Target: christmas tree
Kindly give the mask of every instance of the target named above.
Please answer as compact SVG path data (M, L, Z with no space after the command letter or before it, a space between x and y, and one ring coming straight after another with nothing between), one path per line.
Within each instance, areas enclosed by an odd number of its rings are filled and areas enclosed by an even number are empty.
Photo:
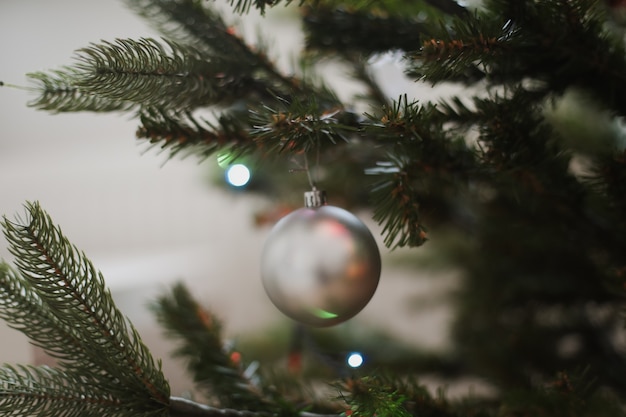
M0 369L0 416L305 416L338 415L369 416L616 416L625 414L626 364L624 292L626 288L626 148L622 119L626 113L626 58L622 1L563 0L518 2L490 0L471 8L451 0L397 1L304 0L299 3L257 0L232 0L229 7L243 17L254 11L264 14L286 5L298 10L307 44L292 74L278 68L265 41L247 42L214 3L191 0L126 0L130 9L154 25L164 37L99 41L79 50L72 65L30 74L37 96L31 106L51 113L114 112L132 116L138 122L137 137L177 158L188 154L203 159L216 156L226 165L254 164L262 177L247 188L294 208L291 198L302 194L303 176L284 174L303 170L309 186L326 188L335 204L349 209L370 208L388 247L422 263L419 253L429 246L441 267L458 269L462 275L453 300L452 348L433 352L408 352L398 347L372 366L349 372L338 368L330 352L341 350L347 334L318 333L297 326L287 368L272 360L255 370L248 356L224 342L220 320L181 283L154 301L151 308L168 335L175 340L198 389L191 399L172 394L161 365L115 303L99 270L65 235L39 203L26 202L26 215L3 219L4 235L15 261L0 264L0 317L57 360L55 366L5 366ZM423 101L407 93L392 98L371 69L380 58L396 60L410 81L463 87L457 96ZM492 388L488 394L451 397L424 384L420 377L429 374L451 381L477 376ZM330 60L341 63L362 88L349 102L325 82L320 67ZM314 365L305 371L299 361L308 348ZM263 223L278 216L271 212L258 218Z

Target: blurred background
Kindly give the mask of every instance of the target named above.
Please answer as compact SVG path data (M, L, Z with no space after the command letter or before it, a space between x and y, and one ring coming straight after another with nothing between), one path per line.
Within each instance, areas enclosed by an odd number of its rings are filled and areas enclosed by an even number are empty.
M179 364L167 357L172 348L165 340L145 305L176 281L184 281L198 298L224 321L226 335L236 339L242 335L261 334L271 327L292 325L272 306L261 285L258 265L263 243L270 227L255 225L255 214L274 203L261 197L214 183L222 174L214 159L200 162L193 158L175 160L135 139L136 122L120 115L68 114L52 115L29 108L27 104L34 96L27 91L7 87L0 89L0 213L11 219L24 212L24 201L39 201L72 242L85 252L103 274L122 312L129 316L156 357L161 357L174 394L190 388ZM102 40L159 36L120 1L72 0L2 0L0 7L0 81L28 87L27 73L60 67L71 62L74 50ZM388 252L381 243L378 226L372 223L369 213L356 213L371 227L383 254L383 271L378 291L368 306L356 318L341 326L356 331L374 326L383 327L401 339L416 346L437 349L445 346L450 312L444 304L434 305L431 301L454 287L455 271L434 274L426 268L416 277L414 266L406 267L407 252ZM267 17L266 38L272 39L272 50L286 72L301 41L296 14L281 7ZM35 362L42 360L21 334L0 323L0 362L17 363ZM391 60L381 59L375 69L397 75L384 78L393 82L384 86L393 98L407 87L401 83L401 69ZM339 94L348 97L356 91L340 69L328 67L327 82L343 86ZM244 15L240 28L248 39L254 39L260 18ZM427 96L436 93L427 86L414 85L416 95ZM5 241L1 241L0 256L10 260ZM421 258L429 258L428 248L418 249ZM420 300L429 299L428 308L419 308ZM307 183L303 175L303 193Z

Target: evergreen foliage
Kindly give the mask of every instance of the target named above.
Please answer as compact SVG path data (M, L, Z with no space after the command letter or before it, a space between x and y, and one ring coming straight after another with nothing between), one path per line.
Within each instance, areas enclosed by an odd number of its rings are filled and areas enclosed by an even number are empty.
M263 403L262 397L255 390L250 381L246 379L237 361L233 360L229 352L225 349L221 335L221 323L215 316L196 302L183 284L177 284L172 288L170 293L159 298L153 305L153 309L159 322L172 338L180 339L180 347L173 354L188 360L187 366L195 381L209 396L215 396L222 405L229 408L249 409L261 411Z
M15 255L17 271L5 263L0 266L0 316L13 327L23 332L34 342L59 360L59 369L25 366L16 368L6 367L1 370L0 410L8 415L81 416L96 416L104 414L118 416L157 415L166 413L169 400L169 386L160 369L132 326L115 306L100 274L86 257L65 238L61 231L37 203L28 203L27 208L27 219L17 222L4 219L3 226L11 253Z
M159 28L164 39L122 39L93 44L77 52L75 64L48 72L30 74L41 94L31 105L50 112L129 112L140 120L137 136L176 155L207 157L217 152L278 163L264 165L269 179L279 171L277 184L287 184L283 175L294 158L314 159L323 168L316 179L330 183L326 189L346 198L345 206L370 204L389 248L422 246L428 239L465 273L456 297L452 352L436 354L435 363L455 363L458 375L482 377L498 389L493 398L456 401L430 395L422 385L405 375L352 377L336 385L341 396L326 409L283 396L265 386L253 386L224 350L218 321L198 304L181 285L154 305L160 322L180 344L179 350L203 392L218 408L169 397L167 382L137 334L113 304L102 278L83 254L71 245L37 204L28 204L28 222L4 222L5 232L18 267L0 266L0 316L60 360L58 369L7 366L0 371L0 411L6 415L80 416L169 414L179 416L202 415L310 415L315 411L364 416L518 416L523 415L622 416L626 391L626 353L618 341L624 333L624 292L626 288L626 150L616 137L599 140L592 131L575 140L586 145L578 147L548 115L550 108L574 91L617 123L626 117L626 65L625 30L614 17L615 3L592 0L509 1L489 0L471 11L452 0L402 1L317 0L300 2L307 52L299 73L285 74L271 61L264 41L250 46L210 3L197 0L127 0L128 6ZM429 104L404 96L389 98L370 70L369 59L387 51L402 56L408 78L432 84L457 83L467 87L464 95ZM347 103L316 75L316 63L329 58L340 61L363 85L364 94ZM245 13L291 2L256 0L230 0L235 12ZM442 245L443 228L464 245ZM581 160L590 168L583 172L576 165ZM279 194L275 185L263 191Z

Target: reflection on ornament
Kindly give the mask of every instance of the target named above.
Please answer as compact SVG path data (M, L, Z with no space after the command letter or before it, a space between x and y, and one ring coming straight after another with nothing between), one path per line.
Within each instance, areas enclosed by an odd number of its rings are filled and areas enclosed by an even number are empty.
M279 310L292 319L313 326L330 326L347 320L362 310L372 297L377 287L381 269L380 253L373 237L369 230L356 216L340 208L326 205L323 193L315 190L305 194L305 207L292 212L283 218L275 225L267 239L262 256L261 273L265 289L269 297Z

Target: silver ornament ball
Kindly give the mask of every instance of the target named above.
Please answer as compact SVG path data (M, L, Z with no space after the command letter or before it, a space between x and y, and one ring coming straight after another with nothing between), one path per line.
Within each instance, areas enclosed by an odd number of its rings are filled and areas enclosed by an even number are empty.
M274 226L266 241L261 260L261 272L263 285L269 297L276 307L289 317L304 324L319 327L331 326L345 321L353 317L365 307L375 293L379 280L381 269L380 253L374 238L366 225L350 212L334 206L323 205L298 209L284 217Z

